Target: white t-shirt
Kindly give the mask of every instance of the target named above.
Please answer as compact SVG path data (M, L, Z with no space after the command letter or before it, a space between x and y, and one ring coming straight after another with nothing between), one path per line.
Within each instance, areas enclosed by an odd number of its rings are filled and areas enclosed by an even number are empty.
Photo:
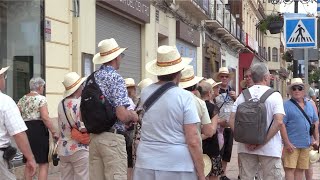
M136 167L155 170L166 171L194 172L195 170L192 158L186 143L183 126L186 124L195 124L200 122L194 101L191 93L178 87L175 87L170 89L158 99L144 115L142 120L141 137L137 152ZM141 96L141 104L143 104L146 100L154 91L161 86L157 84L153 84L143 89Z
M10 143L10 136L12 136L27 130L27 128L21 116L18 108L14 101L12 100L13 99L0 91L0 142L0 148L2 148L7 147Z
M238 153L244 153L261 155L266 156L277 157L281 157L282 151L282 144L281 137L280 132L276 133L274 137L270 139L270 141L262 147L256 150L252 151L248 151L246 147L245 148L245 144L241 143L238 144ZM266 107L267 111L267 124L269 128L269 126L273 118L273 115L277 114L281 114L285 115L283 104L282 96L278 92L274 92L273 94L269 96L265 102ZM271 87L259 85L255 85L249 88L249 90L252 97L252 98L256 98L260 99L260 97ZM236 112L238 105L244 102L245 100L243 96L243 94L241 94L237 99L233 107L232 112Z

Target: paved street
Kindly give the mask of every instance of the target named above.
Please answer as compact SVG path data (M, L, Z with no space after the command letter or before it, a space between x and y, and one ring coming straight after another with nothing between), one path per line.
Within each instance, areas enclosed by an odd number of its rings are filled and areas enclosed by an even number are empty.
M236 147L237 149L237 144L235 141L234 146L235 151L233 151L232 159L227 169L227 176L232 180L237 180L238 173L237 158ZM60 180L60 174L57 167L50 166L50 172L48 180ZM320 162L313 164L314 175L313 178L315 180L320 180ZM22 180L23 168L16 168L15 172L16 172L18 179L18 180ZM284 176L284 173L283 174Z

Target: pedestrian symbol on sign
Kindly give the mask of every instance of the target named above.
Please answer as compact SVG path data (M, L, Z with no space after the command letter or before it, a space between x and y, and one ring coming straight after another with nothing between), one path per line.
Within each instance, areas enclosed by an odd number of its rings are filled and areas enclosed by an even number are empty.
M313 43L315 42L308 31L304 24L303 24L301 20L300 19L296 26L294 30L289 38L287 42L287 44L308 43Z

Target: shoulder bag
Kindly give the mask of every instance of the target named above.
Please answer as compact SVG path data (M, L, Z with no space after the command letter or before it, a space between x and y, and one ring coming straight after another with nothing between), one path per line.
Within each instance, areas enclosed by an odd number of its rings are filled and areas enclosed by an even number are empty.
M310 136L312 136L315 130L315 125L311 123L311 122L308 116L305 112L295 100L291 99L290 100L291 102L296 105L305 117L308 122L310 125L310 131L309 129Z

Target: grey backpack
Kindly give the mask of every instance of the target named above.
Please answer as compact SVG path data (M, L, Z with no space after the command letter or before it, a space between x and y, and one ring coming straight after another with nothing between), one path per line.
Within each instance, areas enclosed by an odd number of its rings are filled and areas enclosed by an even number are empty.
M276 92L272 89L268 90L262 95L260 99L252 98L250 93L248 89L245 89L242 93L246 101L238 105L235 117L234 137L235 141L242 143L249 144L264 144L266 139L267 134L271 126L272 122L270 124L268 129L267 127L267 113L265 103L266 99L273 93Z

